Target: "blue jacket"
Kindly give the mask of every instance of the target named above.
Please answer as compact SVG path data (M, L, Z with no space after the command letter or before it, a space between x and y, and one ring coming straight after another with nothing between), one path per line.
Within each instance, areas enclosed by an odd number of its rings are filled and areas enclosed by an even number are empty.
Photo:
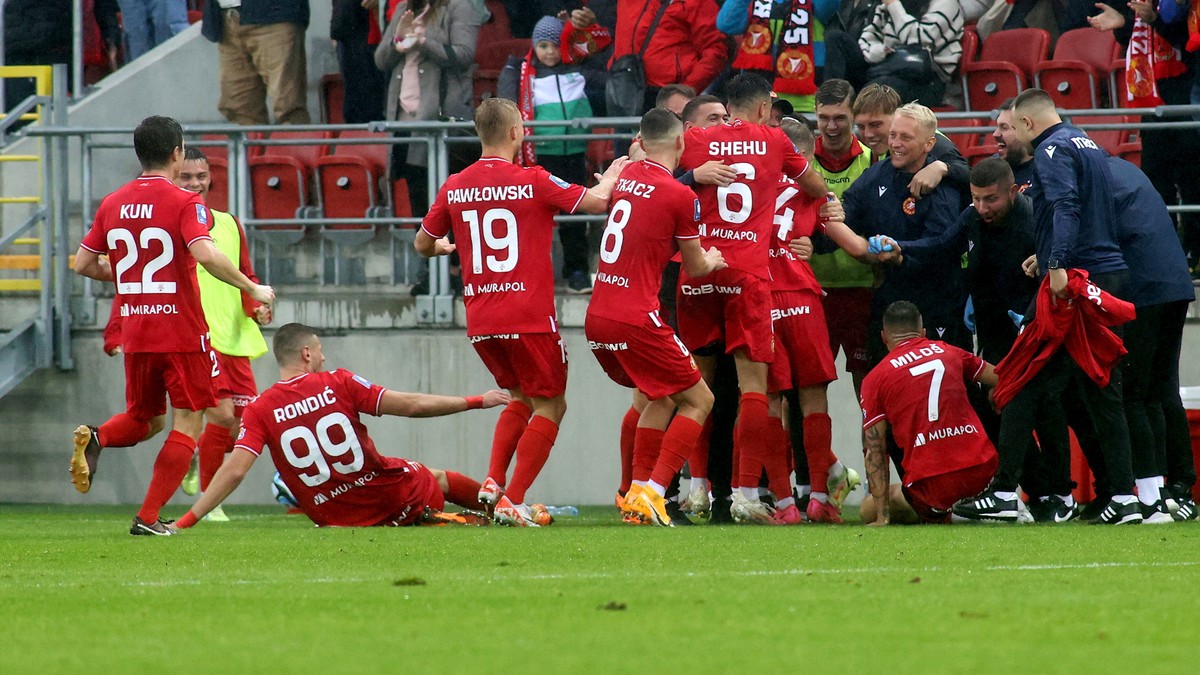
M1047 261L1057 259L1063 268L1081 268L1094 275L1127 269L1118 242L1116 221L1107 162L1109 155L1081 130L1061 122L1046 130L1034 140L1034 161L1037 179L1026 192L1034 202L1034 218L1039 268L1044 271L1048 269Z
M1188 269L1185 254L1176 233L1174 223L1161 196L1140 169L1125 160L1109 157L1108 164L1112 179L1112 193L1116 208L1119 242L1130 271L1130 277L1124 298L1139 308L1184 300L1189 301L1195 300L1195 292Z
M884 280L874 294L874 307L877 316L893 301L907 300L916 304L929 324L940 318L953 317L955 322L960 320L965 300L962 257L966 250L965 230L959 217L962 194L944 181L930 194L919 200L913 200L907 187L914 175L896 170L889 161L883 160L868 168L843 194L846 223L859 234L868 237L878 234L889 236L900 244L905 261L900 266L884 265ZM926 165L934 159L927 156ZM906 203L911 214L905 211Z

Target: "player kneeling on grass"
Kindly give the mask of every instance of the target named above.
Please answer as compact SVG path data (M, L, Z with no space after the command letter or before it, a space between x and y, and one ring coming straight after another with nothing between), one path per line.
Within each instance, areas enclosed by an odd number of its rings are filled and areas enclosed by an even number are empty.
M860 511L863 522L873 526L894 523L949 523L953 503L980 493L987 485L999 464L996 450L983 432L982 424L968 401L965 378L993 387L997 381L992 365L957 347L926 339L919 309L909 301L892 302L884 314L881 335L890 353L865 377L862 388L867 473L870 495L864 499ZM889 458L885 441L889 425L904 457L900 461L901 485L889 485Z
M417 524L487 524L484 515L441 513L446 500L469 509L483 509L476 497L480 484L459 473L430 469L417 462L380 455L359 417L360 413L414 417L431 417L508 404L509 394L493 389L480 396L456 397L399 392L385 389L345 370L323 371L325 356L314 328L292 322L278 329L272 348L280 368L280 379L245 409L236 445L205 492L188 513L175 524L175 528L189 528L236 489L265 445L285 485L295 497L300 509L319 526L397 526Z

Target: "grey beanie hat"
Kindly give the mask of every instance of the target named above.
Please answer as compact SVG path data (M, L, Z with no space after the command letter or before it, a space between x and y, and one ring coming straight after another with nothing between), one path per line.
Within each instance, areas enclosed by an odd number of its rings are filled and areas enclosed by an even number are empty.
M546 41L559 46L564 25L558 18L551 16L543 16L537 23L533 29L532 34L532 42L535 47L538 42Z

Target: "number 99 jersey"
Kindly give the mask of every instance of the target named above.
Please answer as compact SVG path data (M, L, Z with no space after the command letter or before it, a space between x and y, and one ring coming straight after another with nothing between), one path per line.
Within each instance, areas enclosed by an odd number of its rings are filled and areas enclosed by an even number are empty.
M178 188L164 176L138 177L102 200L92 226L81 243L82 248L98 254L108 254L118 295L113 309L121 316L123 350L127 353L203 352L208 331L199 295L195 261L187 247L199 239L210 239L211 215L198 194Z
M302 509L318 526L372 526L394 518L403 520L406 505L416 516L430 497L424 474L402 459L380 456L359 417L361 412L377 416L385 389L342 369L307 374L275 383L246 408L235 447L259 455L267 446L279 475Z
M433 238L441 238L451 231L461 260L468 336L474 336L555 332L554 277L551 258L553 217L561 211L574 213L586 193L586 188L565 182L539 167L522 168L500 158L485 157L445 181L421 226Z

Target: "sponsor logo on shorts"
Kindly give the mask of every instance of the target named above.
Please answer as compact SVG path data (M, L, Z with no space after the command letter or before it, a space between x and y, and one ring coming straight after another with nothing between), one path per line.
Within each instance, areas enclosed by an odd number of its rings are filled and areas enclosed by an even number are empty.
M598 272L596 276L596 281L599 283L603 283L625 288L629 288L630 283L627 277L611 274L604 272Z
M802 306L794 306L786 308L776 309L772 309L771 317L773 322L785 318L811 314L811 307L807 305Z
M256 396L242 395L233 395L230 397L235 407L246 407L256 399Z
M520 338L520 334L496 334L492 335L473 336L469 338L470 342L473 344L493 339L510 340L516 340Z
M739 286L729 286L713 284L704 284L698 285L680 284L680 292L684 295L692 295L690 296L713 294L713 293L729 295L740 295L743 289Z
M978 434L979 430L972 424L963 425L932 430L927 433L918 432L914 440L913 447L919 447L924 445L929 442L962 435L973 434Z
M475 284L469 283L464 286L463 293L464 297L472 297L480 294L514 292L525 292L526 288L524 282L495 282L484 284Z
M589 346L594 351L623 351L628 349L628 342L612 343L603 343L589 340Z

